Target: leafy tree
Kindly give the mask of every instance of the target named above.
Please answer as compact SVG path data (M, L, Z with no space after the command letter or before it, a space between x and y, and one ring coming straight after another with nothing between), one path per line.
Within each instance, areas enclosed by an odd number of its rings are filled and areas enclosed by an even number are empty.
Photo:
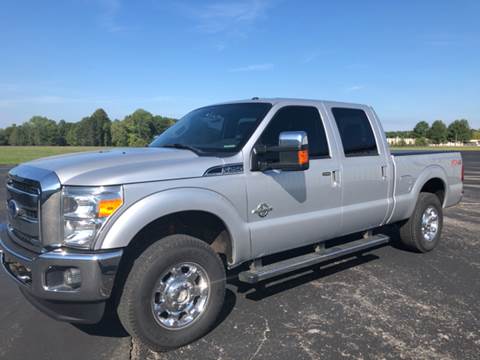
M26 129L22 126L17 126L14 124L9 135L8 144L16 146L29 145L29 141L27 133L25 130Z
M449 125L448 128L448 140L452 141L456 141L465 142L470 140L472 136L472 132L469 125L468 120L464 119L459 119L461 120L456 120Z
M480 129L478 130L476 130L472 131L472 139L480 140Z
M155 132L154 136L162 133L176 122L176 120L174 119L157 115L153 117L154 126L155 128Z
M70 145L67 140L68 134L70 130L74 125L75 124L67 122L64 120L60 120L57 125L57 138L55 142L55 144L61 146Z
M115 146L128 146L128 134L127 129L124 123L118 120L116 120L112 123L111 127L112 145Z
M91 126L93 130L93 137L95 146L111 146L111 122L107 114L104 110L100 108L95 111L90 117Z
M424 137L419 137L415 139L415 145L418 146L427 146L428 144L428 142L426 138Z
M6 135L6 131L4 129L0 129L0 145L7 145L8 143L8 139Z
M38 116L34 116L26 123L22 125L25 131L26 135L28 139L28 144L35 145L55 145L57 139L58 133L57 126L56 122L45 117Z
M425 121L419 121L414 128L413 133L414 137L417 138L424 138L426 137L429 130L429 124Z
M127 128L128 134L128 142L130 146L142 147L148 145L154 136L156 132L155 124L154 123L152 114L142 109L139 109L124 119Z
M72 146L76 146L80 144L78 136L78 123L73 123L69 128L66 133L66 135L65 139L67 144Z
M153 115L149 112L142 109L139 109L130 115L126 116L122 122L127 135L128 146L132 146L141 147L148 145L152 140L154 136L158 133L157 128L162 124L155 120Z
M155 136L163 132L177 120L160 116L155 116L144 110L140 109L125 117L122 121L116 120L112 123L104 109L98 109L90 116L82 118L79 122L71 123L61 120L57 123L45 117L37 116L32 117L28 122L18 126L14 124L4 129L0 129L0 145L56 145L113 146L144 146L150 143Z
M90 117L84 117L77 123L75 129L70 136L76 136L76 140L72 139L71 140L75 141L75 145L88 146L93 146L95 141L94 136L94 132L93 125L91 121L90 122Z
M444 122L440 120L435 120L437 121L434 121L431 127L428 132L428 138L435 144L439 144L445 142L447 139L447 132L448 134L447 128Z
M85 117L77 124L76 128L72 133L70 137L70 141L76 142L76 145L89 146L107 146L111 145L111 123L106 112L102 109L98 109L89 117ZM72 139L76 136L76 140Z
M11 145L9 141L10 136L13 130L16 125L14 124L10 126L6 128L5 128L4 132L6 141L8 145Z

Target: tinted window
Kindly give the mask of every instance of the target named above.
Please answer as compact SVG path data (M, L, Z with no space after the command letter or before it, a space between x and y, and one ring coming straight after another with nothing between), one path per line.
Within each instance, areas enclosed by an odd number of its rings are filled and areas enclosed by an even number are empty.
M212 154L213 153L231 153L238 152L250 137L258 125L273 106L269 103L239 103L235 104L229 104L210 106L197 109L189 113L155 139L150 146L155 147L170 146L175 144L193 147L202 153Z
M260 139L261 144L269 146L278 146L279 134L285 131L306 131L309 143L309 153L311 157L324 157L329 155L328 145L324 129L320 115L317 109L313 107L297 106L287 106L278 110L262 135Z
M356 156L365 156L378 155L378 152L375 139L374 134L369 121L364 111L359 109L343 108L332 108L332 112L334 116L340 135L344 150L345 156L349 157Z

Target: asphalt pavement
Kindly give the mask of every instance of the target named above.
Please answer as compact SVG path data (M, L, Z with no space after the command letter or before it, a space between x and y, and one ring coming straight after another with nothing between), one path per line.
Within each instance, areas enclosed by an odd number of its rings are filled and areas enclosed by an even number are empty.
M261 288L247 286L235 280L235 274L231 272L225 307L217 327L204 338L175 352L155 354L130 338L114 320L95 326L78 327L65 323L55 321L40 313L24 300L17 288L4 273L0 271L0 359L265 359L337 359L341 358L388 359L478 359L480 351L480 207L480 152L463 152L466 174L464 199L458 206L446 210L442 241L436 250L427 254L417 254L391 246L381 247L366 254L286 276ZM5 192L0 186L0 223L5 221ZM8 168L0 166L0 182L2 186Z

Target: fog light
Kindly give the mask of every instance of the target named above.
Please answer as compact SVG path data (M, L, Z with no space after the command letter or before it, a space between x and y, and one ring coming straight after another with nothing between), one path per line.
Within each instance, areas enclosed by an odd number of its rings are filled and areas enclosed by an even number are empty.
M81 285L81 277L80 270L76 268L69 268L64 271L64 284L74 289L80 287Z

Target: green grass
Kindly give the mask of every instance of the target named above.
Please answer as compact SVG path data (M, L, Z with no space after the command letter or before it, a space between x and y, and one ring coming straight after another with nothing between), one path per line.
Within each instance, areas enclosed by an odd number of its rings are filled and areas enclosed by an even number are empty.
M13 165L40 158L55 155L86 151L91 151L101 149L105 149L100 147L65 146L64 146L0 146L0 165ZM403 147L392 147L391 150L443 150L466 151L480 151L480 147L471 146L459 147L422 147L407 146Z
M55 155L59 155L61 154L96 150L105 148L95 147L71 146L0 146L0 164L5 165L13 165L40 158Z
M434 151L438 150L455 151L480 151L480 146L465 146L461 147L447 146L438 146L440 147L434 146L402 146L400 147L391 147L391 150L430 150Z

